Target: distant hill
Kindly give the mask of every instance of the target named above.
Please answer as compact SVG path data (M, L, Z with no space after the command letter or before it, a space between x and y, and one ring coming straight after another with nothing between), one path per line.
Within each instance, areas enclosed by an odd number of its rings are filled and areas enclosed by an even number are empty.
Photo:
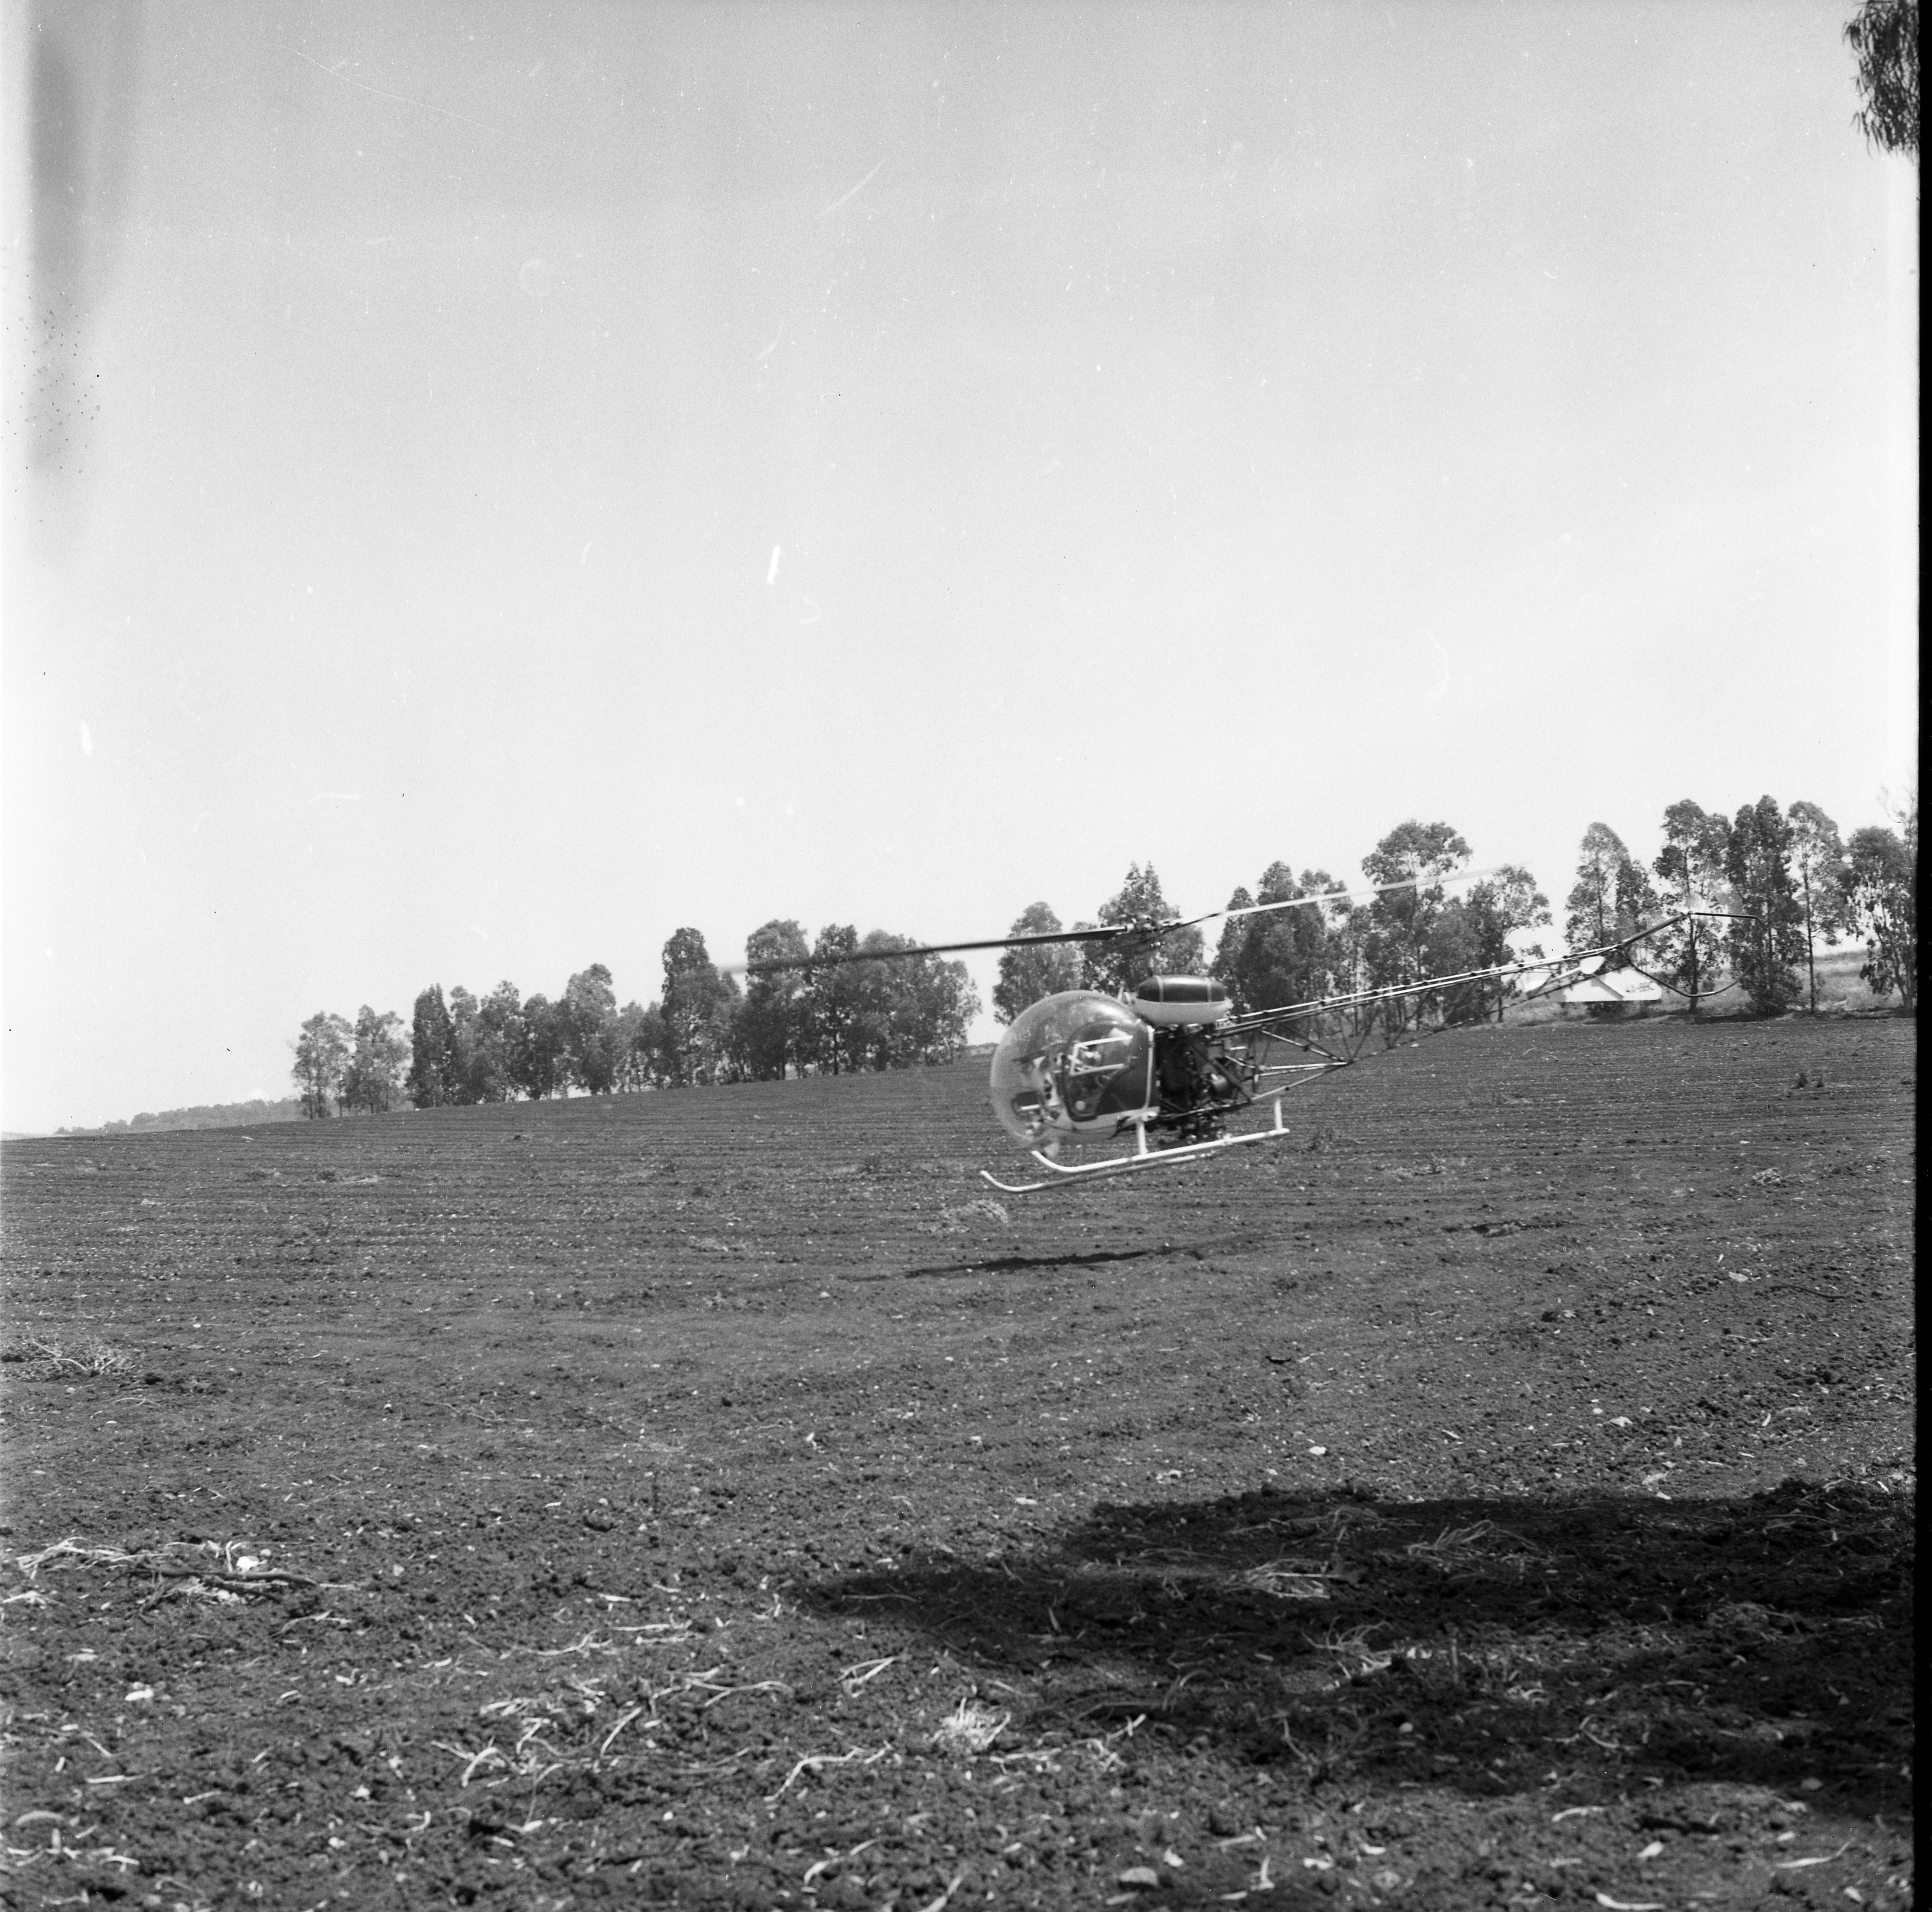
M272 1101L259 1100L224 1105L202 1106L136 1115L130 1121L111 1121L94 1128L62 1128L55 1132L60 1136L108 1136L156 1131L224 1128L298 1121L302 1115L298 1099L292 1097Z

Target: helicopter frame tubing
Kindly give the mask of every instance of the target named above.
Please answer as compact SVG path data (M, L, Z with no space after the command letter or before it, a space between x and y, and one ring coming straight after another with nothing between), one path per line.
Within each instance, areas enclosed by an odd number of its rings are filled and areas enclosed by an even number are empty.
M1376 1010L1400 1001L1425 999L1461 986L1495 982L1505 986L1499 998L1503 1007L1531 1001L1603 971L1613 959L1680 995L1688 994L1644 970L1630 957L1631 949L1687 921L1710 919L1750 920L1734 912L1684 911L1646 926L1628 938L1551 958L1540 957L1313 999L1292 1005L1240 1013L1225 1020L1216 1032L1225 1037L1252 1033L1327 1054L1330 1052L1309 1037L1291 1036L1276 1026L1348 1009L1366 1009L1370 1013L1346 1043L1346 1062L1358 1059L1376 1024ZM1444 1022L1436 1029L1468 1025ZM1508 986L1531 978L1515 990ZM1700 992L1694 1000L1718 992Z

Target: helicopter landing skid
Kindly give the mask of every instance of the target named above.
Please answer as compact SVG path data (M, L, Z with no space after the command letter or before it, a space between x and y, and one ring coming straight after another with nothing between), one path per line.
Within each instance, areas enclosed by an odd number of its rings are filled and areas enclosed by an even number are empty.
M1109 1178L1199 1160L1225 1151L1253 1144L1285 1141L1290 1133L1283 1121L1281 1091L1274 1097L1274 1119L1272 1126L1254 1133L1156 1150L1149 1148L1145 1122L1136 1125L1136 1149L1132 1155L1073 1167L1063 1166L1038 1150L1030 1151L1034 1159L1051 1173L1049 1179L1024 1184L1006 1184L986 1169L980 1170L982 1180L1002 1192L1015 1194L1036 1192L1076 1182Z

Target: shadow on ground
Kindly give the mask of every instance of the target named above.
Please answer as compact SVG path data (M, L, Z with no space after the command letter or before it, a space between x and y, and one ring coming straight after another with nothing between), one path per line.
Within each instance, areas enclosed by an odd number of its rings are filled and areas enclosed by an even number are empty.
M1666 1785L1679 1812L1687 1781L1772 1787L1862 1813L1906 1810L1911 1792L1912 1497L1792 1483L1750 1499L1690 1502L1625 1496L1381 1502L1350 1494L1260 1493L1208 1502L1100 1507L1054 1547L977 1564L932 1560L800 1589L821 1612L904 1620L978 1669L1013 1712L1011 1739L1136 1730L1303 1772L1311 1783L1372 1787L1419 1781L1493 1797L1566 1777L1576 1797Z
M1071 1253L985 1256L946 1263L843 1277L846 1280L878 1280L968 1274L1029 1273L1076 1269L1108 1264L1165 1259L1202 1262L1213 1256L1241 1253L1260 1245L1260 1238L1250 1232L1204 1236L1197 1240L1166 1241L1155 1246Z
M986 1257L844 1277L848 1280L882 1280L970 1274L1026 1272L1074 1268L1157 1257L1168 1251L1156 1247L1120 1250L1102 1250L1066 1254L1010 1255Z

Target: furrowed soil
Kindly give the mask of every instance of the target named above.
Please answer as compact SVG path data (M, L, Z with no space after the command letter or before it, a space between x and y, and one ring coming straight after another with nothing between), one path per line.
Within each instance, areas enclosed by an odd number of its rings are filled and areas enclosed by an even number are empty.
M1472 1030L1375 1059L1300 1097L1289 1143L1102 1188L998 1198L975 1172L1002 1163L977 1062L905 1073L226 1131L13 1143L5 1148L5 1904L184 1907L1893 1907L1910 1904L1913 1029L1902 1020L1800 1020Z

